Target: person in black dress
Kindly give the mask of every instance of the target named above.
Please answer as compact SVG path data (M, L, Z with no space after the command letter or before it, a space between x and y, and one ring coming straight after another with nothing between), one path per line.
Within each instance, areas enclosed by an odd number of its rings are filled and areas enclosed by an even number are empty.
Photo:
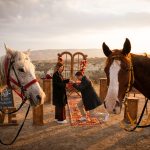
M55 107L55 119L57 122L58 123L67 123L66 117L66 113L65 106L67 103L66 86L66 85L69 81L69 79L64 79L62 75L62 73L64 69L64 67L62 63L57 63L56 66L55 71L53 75L53 104Z

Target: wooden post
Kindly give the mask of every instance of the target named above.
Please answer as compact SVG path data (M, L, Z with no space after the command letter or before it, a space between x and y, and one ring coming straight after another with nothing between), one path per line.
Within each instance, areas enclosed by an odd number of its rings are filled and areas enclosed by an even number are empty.
M101 100L104 101L105 98L107 93L107 78L100 78L100 94L99 95Z
M18 125L16 117L16 113L10 114L9 115L7 114L0 113L0 126L14 126ZM10 108L5 108L4 107L3 112L7 113L5 112L9 112L9 113L16 110L16 108L14 107Z
M43 90L45 93L46 97L45 102L50 103L51 103L51 81L53 80L49 79L44 79L43 82Z
M14 105L14 97L11 89L5 86L6 87L0 88L0 109L2 109L4 113L1 113L0 111L0 126L14 126L18 125L16 115L16 113L10 114L5 114L6 112L10 112L8 113L15 111L16 109L16 107Z
M137 121L138 107L138 103L139 99L135 97L128 97L126 101L125 109L124 114L124 122L128 124L132 123L130 121L130 116L132 120L135 124Z
M38 125L36 126L40 125L44 125L44 116L43 118L44 114L44 111L43 106L44 108L43 104L35 107L33 107L33 125ZM43 88L44 93L45 91L46 97L45 102L49 102L50 104L51 100L51 80L49 79L44 79L43 82L43 86L42 84Z
M33 108L33 125L44 125L44 123L43 118L44 120L43 115L43 104L39 106Z
M14 113L9 115L8 116L8 123L16 125L18 125L16 118L16 113ZM9 108L8 111L9 113L16 110L16 108Z
M6 114L4 114L0 112L0 125L4 124L4 122ZM6 112L6 109L3 109L4 112Z

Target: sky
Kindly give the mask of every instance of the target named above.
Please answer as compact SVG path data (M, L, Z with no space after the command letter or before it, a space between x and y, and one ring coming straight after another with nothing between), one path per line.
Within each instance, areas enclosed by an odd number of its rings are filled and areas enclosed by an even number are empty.
M0 0L0 55L5 54L4 43L9 47L18 50L25 50L29 49L33 50L44 49L79 49L96 48L101 49L103 41L112 49L118 48L121 49L126 38L130 39L132 47L132 52L136 53L140 53L145 52L150 53L150 0Z

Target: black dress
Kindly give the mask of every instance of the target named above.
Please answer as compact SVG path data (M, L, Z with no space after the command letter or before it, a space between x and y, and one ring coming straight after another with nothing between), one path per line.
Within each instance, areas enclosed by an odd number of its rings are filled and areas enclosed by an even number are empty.
M74 82L73 87L77 89L77 90L81 92L83 103L86 111L88 111L93 109L97 107L103 103L100 101L100 99L96 93L94 89L90 80L85 76L83 76L83 77L80 84L79 85L75 83Z
M65 106L67 103L66 87L66 83L70 82L69 81L69 79L64 80L62 74L61 75L58 71L54 73L53 76L53 105L55 105L55 119L59 120L57 121L62 121L66 119L66 115Z

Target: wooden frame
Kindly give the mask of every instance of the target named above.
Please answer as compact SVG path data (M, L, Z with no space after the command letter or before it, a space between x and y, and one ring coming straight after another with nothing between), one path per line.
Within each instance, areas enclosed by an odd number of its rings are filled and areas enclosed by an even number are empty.
M68 60L68 54L70 57L70 78L73 78L74 74L72 73L74 73L75 59L76 55L78 58L78 68L79 70L80 61L79 63L80 59L79 59L81 55L82 59L83 60L87 60L87 57L89 57L81 52L77 52L73 54L67 51L65 51L63 52L58 54L58 62L60 59L61 58L65 55L67 56L65 58L67 59L63 60L62 60L64 64L65 67L68 61L67 58Z

